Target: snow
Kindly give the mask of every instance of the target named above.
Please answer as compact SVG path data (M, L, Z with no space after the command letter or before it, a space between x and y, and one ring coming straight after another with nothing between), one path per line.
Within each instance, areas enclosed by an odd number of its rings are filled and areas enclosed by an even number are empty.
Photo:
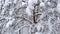
M40 1L40 5L39 6L37 6L35 10L38 10L38 13L37 14L41 12L41 15L38 15L38 17L37 17L37 24L34 24L32 20L34 20L31 17L29 18L29 16L31 16L32 15L32 12L34 9L35 4L37 4L38 3L38 0L28 0L28 3L27 3L28 4L26 9L26 12L28 14L28 16L25 13L22 13L22 14L16 14L16 13L14 9L18 10L20 8L20 5L19 4L21 4L21 6L23 6L20 11L17 12L18 13L18 12L22 12L24 10L25 11L24 7L25 8L26 3L25 2L22 2L22 0L13 0L13 1L11 0L13 2L13 4L11 3L11 6L12 8L7 7L8 4L9 4L10 0L5 0L5 4L3 4L3 7L2 7L3 9L1 11L2 11L0 15L2 15L2 16L0 16L0 18L2 17L2 18L6 18L2 20L0 19L0 22L1 22L0 26L2 26L4 28L2 29L3 32L2 33L6 32L6 34L9 34L12 33L12 34L15 34L15 32L19 32L20 31L22 34L28 34L29 33L29 34L47 34L48 32L52 31L52 27L54 28L55 26L54 26L55 24L53 24L51 23L51 20L53 18L53 16L56 17L56 15L58 16L58 18L56 18L57 20L56 19L57 23L56 24L60 22L60 18L59 18L60 17L59 14L55 14L54 12L53 14L49 13L49 12L52 12L55 11L55 9L57 9L57 12L60 12L60 0L59 3L58 3L56 8L52 8L52 7L50 7L52 4L51 2L49 2L49 0L39 0ZM7 12L6 14L8 13L8 15L7 16L3 15L5 13L5 11ZM8 11L6 11L7 9L10 10L9 13L8 13ZM15 8L12 6L13 5L17 6ZM11 16L13 14L13 10L15 15ZM23 20L23 15L25 19ZM26 19L25 17L27 16L28 18ZM53 15L53 16L50 16L50 14ZM54 29L53 33L56 30ZM44 7L44 8L40 8L40 7ZM30 24L30 22L32 21L32 23ZM39 10L39 9L41 9L42 11ZM12 27L9 26L13 25ZM37 7L39 7L39 8L37 9ZM19 15L22 15L22 16L19 16ZM47 18L48 20L45 20ZM6 29L9 29L6 31ZM42 1L44 1L43 3ZM45 12L44 10L46 10ZM48 16L46 17L46 15ZM6 27L5 29L4 27ZM13 32L11 32L12 30ZM46 25L46 26L43 26ZM2 1L2 2L4 2ZM17 3L15 4L15 3ZM22 17L22 19L21 18ZM55 18L53 20L54 20ZM4 21L2 22L2 21ZM7 22L5 23L5 22ZM23 30L21 31L21 30ZM52 0L51 0L52 1ZM46 3L45 3L46 2ZM21 4L22 3L22 4ZM2 4L1 5L2 5ZM17 5L18 4L18 5ZM48 5L47 4L48 4ZM39 7L40 6L40 7ZM23 9L22 9L23 8ZM11 10L10 9L11 9ZM46 9L47 9L47 10ZM48 13L47 12L48 12ZM33 16L32 16L33 17ZM46 17L46 18L45 17ZM48 17L48 18L47 17ZM30 18L31 18L31 19ZM16 20L15 19L16 19ZM15 22L14 22L15 21ZM15 24L16 23L16 24ZM15 24L15 25L14 25ZM36 26L36 27L35 27ZM45 27L46 27L46 28ZM49 31L48 30L49 30ZM46 31L46 32L45 31ZM48 32L47 31L48 31ZM10 33L9 32L10 32ZM16 34L17 34L17 33ZM19 34L20 34L20 33Z
M9 14L12 15L14 10L14 9L10 11Z
M41 34L38 32L34 33L37 34Z
M35 10L34 9L34 4L37 4L38 2L38 0L29 0L28 3L28 5L26 9L26 13L30 16L31 15L31 11Z
M41 14L40 19L44 18L46 15L45 11L43 14L42 12L42 16Z
M17 3L17 0L14 0L14 3Z
M5 5L8 5L9 1L10 0L6 0L5 3Z
M41 32L37 32L34 34L43 34Z
M40 4L40 7L44 7L45 5L44 1L43 3L42 1Z
M1 1L2 0L0 0L0 1Z
M29 9L34 10L34 6L29 6Z
M12 19L12 17L5 17L5 19Z
M4 14L5 10L4 8L1 13L2 14Z
M50 2L47 3L50 7L51 3Z
M33 4L31 0L29 0L28 3L28 5L26 9L26 14L27 12L28 16L31 16L31 10L29 10L33 8L32 7ZM31 8L30 9L30 7L31 7Z
M12 23L15 19L8 21L7 25L6 23L6 28L8 28L11 24L12 26Z
M34 2L33 3L37 4L38 2L38 0L30 0Z
M22 1L22 5L25 5L27 3L23 2Z
M30 0L28 1L28 5L29 9L33 10L34 9L33 2L34 1Z
M33 5L38 3L38 0L29 0L28 3L28 5L33 6Z
M41 25L42 24L37 24L37 30L40 31Z
M57 6L57 10L60 14L60 3L59 2Z
M30 11L29 7L26 8L26 12L30 17L31 15L31 9Z
M9 1L10 0L6 0L5 3L8 3Z
M29 6L33 5L33 1L31 0L28 1L28 6L31 5Z

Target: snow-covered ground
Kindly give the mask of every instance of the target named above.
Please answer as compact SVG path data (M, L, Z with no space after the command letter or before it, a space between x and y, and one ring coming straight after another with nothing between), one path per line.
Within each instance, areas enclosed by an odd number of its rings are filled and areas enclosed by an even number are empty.
M0 34L60 34L60 0L0 0ZM35 22L35 23L34 24L34 22Z

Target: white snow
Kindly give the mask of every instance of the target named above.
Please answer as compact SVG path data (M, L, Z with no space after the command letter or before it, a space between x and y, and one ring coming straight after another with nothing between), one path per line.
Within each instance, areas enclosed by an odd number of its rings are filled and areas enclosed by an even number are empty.
M29 9L33 10L34 9L33 2L34 1L30 0L28 1L28 5Z
M5 19L12 19L12 17L5 17Z
M38 2L38 0L30 0L34 2L33 3L37 4Z
M6 25L6 29L7 28L11 25L12 25L12 22L16 19L14 19L10 20Z
M45 5L44 1L43 3L42 1L40 4L40 7L44 7Z
M8 3L9 1L10 0L6 0L5 3Z
M33 1L31 0L29 0L28 2L28 6L29 4L30 6L33 5Z
M13 11L10 11L9 14L12 15L13 13Z
M26 9L26 13L30 16L32 13L30 12L34 10L34 4L37 4L38 2L38 0L29 0L28 3L28 5Z
M33 4L31 0L29 0L28 3L28 5L26 9L26 13L27 13L29 17L31 14L31 10L29 10L33 8L31 7L30 9L30 6L34 5Z
M38 3L38 0L29 0L28 3L28 5L33 6L33 5Z
M2 0L0 0L0 1L1 1Z
M28 5L29 9L34 10L34 6L29 6Z
M4 8L1 13L2 14L4 14L5 10Z
M58 0L57 8L57 12L59 12L60 14L60 0Z
M38 31L40 31L41 26L42 25L38 23L37 26L36 26Z
M27 3L23 2L22 1L22 5L25 5Z
M29 17L31 15L31 11L28 6L26 9L26 13L28 14Z
M43 14L42 12L42 16L41 14L40 19L44 18L46 15L45 11Z
M51 3L50 2L47 3L50 7Z
M17 3L17 0L14 0L14 3Z
M57 10L60 14L60 3L59 2L57 6Z
M5 3L5 5L8 5L9 1L10 0L6 0Z
M41 32L37 32L34 34L43 34Z

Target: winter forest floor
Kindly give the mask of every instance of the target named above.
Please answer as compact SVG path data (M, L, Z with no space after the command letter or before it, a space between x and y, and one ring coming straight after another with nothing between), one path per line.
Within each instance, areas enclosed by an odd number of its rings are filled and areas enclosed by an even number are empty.
M60 0L0 0L0 34L60 34Z

